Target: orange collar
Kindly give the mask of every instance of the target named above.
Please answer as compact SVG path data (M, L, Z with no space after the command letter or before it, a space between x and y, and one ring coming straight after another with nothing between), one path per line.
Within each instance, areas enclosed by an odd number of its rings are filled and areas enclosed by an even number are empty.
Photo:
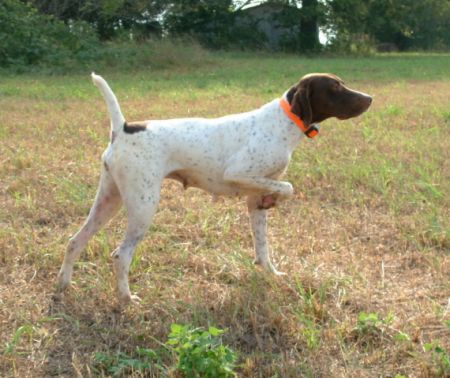
M282 98L280 100L280 104L285 113L290 120L292 120L305 135L309 138L313 138L318 135L319 131L317 127L314 125L310 125L309 127L305 126L304 122L300 119L300 117L295 114L291 111L291 106L286 99Z

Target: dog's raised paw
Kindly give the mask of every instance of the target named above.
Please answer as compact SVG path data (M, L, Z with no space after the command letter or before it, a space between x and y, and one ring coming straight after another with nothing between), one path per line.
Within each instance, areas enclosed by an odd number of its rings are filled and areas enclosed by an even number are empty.
M266 195L261 198L261 201L259 205L258 204L258 209L269 209L275 206L276 206L276 199L275 195L269 194L271 195Z

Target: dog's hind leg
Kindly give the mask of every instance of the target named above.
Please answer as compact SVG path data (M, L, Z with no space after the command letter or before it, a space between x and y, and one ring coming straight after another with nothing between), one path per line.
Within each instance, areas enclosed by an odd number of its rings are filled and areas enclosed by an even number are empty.
M143 185L141 190L136 190L137 186L133 188L133 193L131 190L125 191L123 198L127 213L128 224L125 237L120 247L115 250L113 254L119 301L121 305L127 305L133 298L129 289L128 276L130 265L137 245L143 238L145 233L149 227L158 207L160 195L160 184L151 184L146 187Z
M74 264L80 254L87 244L91 237L103 227L117 212L121 205L121 199L118 188L110 174L103 168L101 174L100 183L94 203L84 224L81 228L70 240L67 246L63 262L58 276L57 287L58 291L64 290L70 283Z

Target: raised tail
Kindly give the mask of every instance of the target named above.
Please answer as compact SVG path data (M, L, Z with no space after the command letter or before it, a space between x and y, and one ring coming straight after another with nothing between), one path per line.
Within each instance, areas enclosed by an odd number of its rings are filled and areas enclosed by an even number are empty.
M93 73L91 75L93 83L99 88L105 100L110 115L111 123L112 139L116 135L118 135L119 131L122 129L125 122L125 119L122 113L117 99L115 95L105 80L100 76Z

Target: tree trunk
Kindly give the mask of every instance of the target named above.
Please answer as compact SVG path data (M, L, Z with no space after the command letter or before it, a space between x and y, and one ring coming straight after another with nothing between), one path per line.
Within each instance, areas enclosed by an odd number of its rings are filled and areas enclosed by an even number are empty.
M302 0L302 17L301 19L300 30L301 50L307 52L316 51L320 50L319 34L318 21L318 0Z

